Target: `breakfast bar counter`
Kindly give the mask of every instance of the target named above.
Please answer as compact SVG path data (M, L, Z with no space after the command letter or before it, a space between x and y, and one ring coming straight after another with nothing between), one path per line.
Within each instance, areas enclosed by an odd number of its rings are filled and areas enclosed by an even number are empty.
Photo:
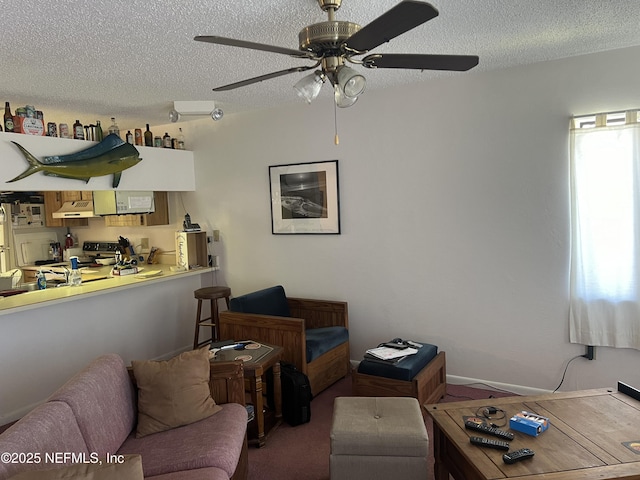
M16 420L45 400L77 371L97 357L106 353L118 353L128 365L133 360L166 359L192 348L197 302L194 297L194 291L203 287L224 284L224 279L218 277L219 272L211 268L205 268L178 272L172 271L169 265L144 265L141 274L162 270L162 274L140 279L135 274L86 282L78 286L65 286L24 293L0 299L0 383L2 390L0 397L0 425ZM97 277L110 275L110 267L95 268Z
M177 271L173 271L174 267L167 265L158 265L141 265L137 274L133 274L121 276L111 275L112 266L93 267L80 270L82 274L83 282L80 286L64 286L50 287L43 290L36 290L5 297L0 297L0 316L20 311L49 306L53 304L77 300L80 296L85 297L112 293L118 289L123 289L135 287L145 284L169 281L191 275L196 275L213 271L213 268L206 268Z

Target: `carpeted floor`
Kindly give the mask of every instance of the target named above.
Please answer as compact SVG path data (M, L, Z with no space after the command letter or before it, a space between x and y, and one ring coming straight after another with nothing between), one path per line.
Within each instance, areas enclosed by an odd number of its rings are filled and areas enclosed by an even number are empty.
M329 459L330 449L329 440L334 398L340 396L351 396L351 377L349 376L335 384L314 398L311 404L311 422L293 428L284 422L269 434L265 448L249 447L249 480L329 480ZM440 401L447 402L509 396L513 394L463 386L449 385L447 389L447 396ZM429 478L433 477L433 452L432 445L429 459L431 474ZM430 437L432 439L432 426L429 418L425 423Z

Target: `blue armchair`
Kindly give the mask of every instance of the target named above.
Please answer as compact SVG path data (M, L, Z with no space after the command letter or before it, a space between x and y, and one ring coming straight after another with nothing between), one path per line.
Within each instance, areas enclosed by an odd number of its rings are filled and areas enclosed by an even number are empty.
M308 376L311 386L312 394L316 395L329 386L347 375L350 369L348 330L348 310L346 302L295 298L287 298L283 286L276 286L230 299L230 310L219 314L220 339L244 340L248 339L283 347L282 360L293 364Z

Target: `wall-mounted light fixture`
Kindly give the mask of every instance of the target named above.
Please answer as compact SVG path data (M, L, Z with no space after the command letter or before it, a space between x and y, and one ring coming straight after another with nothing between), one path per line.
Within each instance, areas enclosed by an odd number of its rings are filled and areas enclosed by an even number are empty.
M169 113L169 118L170 122L175 123L184 115L209 115L215 121L220 120L224 114L220 108L216 108L214 101L174 101L174 107Z

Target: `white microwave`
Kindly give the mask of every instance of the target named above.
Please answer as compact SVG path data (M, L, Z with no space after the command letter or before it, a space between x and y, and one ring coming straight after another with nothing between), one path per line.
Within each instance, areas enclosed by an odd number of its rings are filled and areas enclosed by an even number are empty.
M95 215L111 215L134 214L151 213L155 212L155 203L154 192L150 191L93 191L93 207Z

